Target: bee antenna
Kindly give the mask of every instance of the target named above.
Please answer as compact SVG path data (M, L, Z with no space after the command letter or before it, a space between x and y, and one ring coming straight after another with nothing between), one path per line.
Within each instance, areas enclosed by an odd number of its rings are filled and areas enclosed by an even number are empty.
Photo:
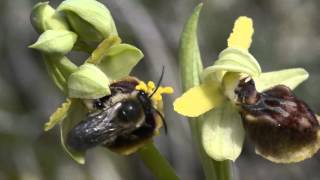
M166 121L164 117L160 111L155 108L152 108L160 117L162 119L165 131L166 136L168 134L168 130Z
M157 83L156 88L149 97L150 98L155 94L159 87L162 81L164 74L165 70L165 66L162 66L162 70L160 78Z

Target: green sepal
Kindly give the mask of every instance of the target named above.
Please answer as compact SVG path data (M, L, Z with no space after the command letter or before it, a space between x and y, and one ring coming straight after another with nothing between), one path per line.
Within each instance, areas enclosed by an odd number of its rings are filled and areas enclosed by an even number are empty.
M49 121L45 123L44 128L45 131L49 131L51 129L57 124L61 122L62 122L63 119L65 119L69 110L71 103L70 99L67 99L54 113L50 116Z
M77 124L81 121L85 119L88 112L88 111L83 103L80 99L71 99L71 104L69 109L65 118L61 123L60 131L61 139L61 143L64 150L69 154L71 158L80 164L84 164L85 162L85 151L76 151L70 148L66 143L67 136L70 130Z
M85 64L80 66L78 70L76 72L72 73L68 79L68 93L69 97L73 98L90 99L96 99L110 94L109 83L110 83L108 78L99 68L92 64L87 63Z
M40 51L46 54L57 54L64 55L71 51L77 39L77 35L74 33L70 31L64 30L48 30L41 34L37 41L33 44L29 46L29 47Z
M221 81L223 77L226 72L235 72L244 73L249 75L253 77L258 76L261 74L261 69L258 63L254 57L246 50L235 48L227 48L220 53L217 61L215 61L214 65L209 67L205 69L201 75L201 80L205 80L208 78L215 78L219 81Z
M256 89L260 92L273 87L273 86L280 85L285 85L291 89L295 88L309 77L309 75L307 71L302 68L294 68L292 69L288 69L277 71L275 71L264 73L257 77L253 77L254 81L255 81Z
M97 65L108 77L114 80L123 78L124 77L129 75L132 70L136 65L143 57L144 56L142 52L137 48L131 45L127 44L119 44L111 47L108 50Z
M235 161L241 152L245 136L245 132L242 124L242 120L240 115L234 106L229 102L225 102L223 105L210 111L203 116L204 120L202 128L202 143L205 150L210 157L218 161L229 160Z
M62 15L49 5L49 2L39 2L33 7L30 18L31 22L33 26L37 31L39 33L41 33L47 30L69 30L69 26L66 20Z
M101 42L103 39L107 38L111 35L118 35L115 24L111 15L109 11L106 6L101 3L97 1L89 0L65 0L58 6L57 10L65 13L74 31L79 35L80 39L88 43L88 44Z

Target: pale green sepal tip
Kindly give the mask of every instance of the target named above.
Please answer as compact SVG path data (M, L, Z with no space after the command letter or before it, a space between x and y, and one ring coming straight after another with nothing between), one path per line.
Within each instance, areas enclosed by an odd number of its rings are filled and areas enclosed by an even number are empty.
M43 33L40 36L37 41L33 44L28 47L32 48L40 51L47 54L59 54L63 55L66 54L71 51L77 39L77 35L74 33L70 31L66 30L48 30Z
M205 150L208 155L215 160L220 161L226 160L230 160L235 161L241 152L245 136L245 132L243 127L241 118L238 112L234 106L229 102L225 102L223 105L210 111L204 115L203 119L202 134L202 143Z
M65 119L68 113L71 103L70 99L67 99L66 102L65 102L50 116L49 121L45 123L44 127L44 131L48 131L54 127L55 125L59 123Z
M61 124L60 132L61 144L63 148L71 158L80 164L84 164L85 162L85 151L76 151L68 147L68 146L65 141L70 130L77 124L81 121L85 119L86 117L87 110L83 103L78 99L71 99L71 104L66 117L61 123L60 126Z
M127 44L119 44L111 47L110 48L101 60L99 64L97 66L110 78L114 80L122 78L129 75L132 70L136 65L143 57L144 56L142 52L137 48L131 45Z
M118 35L114 21L109 11L106 6L101 3L97 1L89 0L64 0L59 6L56 10L64 12L67 16L69 21L73 27L73 28L80 36L82 38L86 41L94 41L89 38L94 38L97 40L101 41L111 35Z
M68 24L66 20L62 15L49 5L49 2L40 2L35 5L32 10L30 18L32 24L35 29L40 33L44 32L44 31L52 29L53 30L68 30L69 28Z
M277 71L275 71L264 73L257 77L253 77L257 90L260 92L273 87L277 85L284 85L290 88L290 89L294 89L300 84L307 79L308 79L309 75L307 71L302 68L294 68L292 69L288 69Z
M261 74L261 70L260 66L254 57L246 50L241 49L237 48L227 48L221 52L218 59L214 64L214 65L209 67L205 69L201 75L202 82L203 81L204 81L208 78L213 78L210 76L215 76L218 81L221 81L223 77L226 72L235 72L244 73L254 77L254 76L258 76Z
M109 83L110 83L108 78L99 68L92 64L88 64L81 65L77 71L71 74L69 78L68 79L68 93L69 97L75 98L88 99L96 99L110 94Z

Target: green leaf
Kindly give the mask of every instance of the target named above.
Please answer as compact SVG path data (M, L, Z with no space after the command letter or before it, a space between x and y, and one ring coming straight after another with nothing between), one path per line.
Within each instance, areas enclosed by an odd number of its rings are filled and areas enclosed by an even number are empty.
M87 42L100 42L104 39L109 37L111 35L117 35L117 31L112 17L108 9L104 5L97 1L89 0L66 0L61 3L57 9L65 13L70 23L74 30L80 37L82 39Z
M143 53L137 48L131 45L127 44L119 44L111 47L108 50L105 56L101 59L99 64L96 65L110 78L114 80L122 78L129 75L132 70L137 63L143 58Z
M81 65L79 68L76 72L72 73L68 79L68 91L69 97L75 98L88 99L95 99L100 98L107 95L111 93L109 87L109 83L110 83L108 78L99 68L92 64L88 64Z
M259 92L261 92L274 86L279 85L285 85L292 89L296 88L299 84L308 79L309 75L307 71L301 68L292 68L294 69L289 69L264 73L257 77L253 77L256 87Z
M199 17L203 4L201 3L196 7L186 23L183 30L180 41L179 54L179 60L181 77L183 90L186 91L191 88L200 84L200 80L199 76L203 69L201 59L200 52L198 44L197 33L198 23ZM196 118L189 118L189 120L191 131L195 145L199 153L200 159L203 166L204 171L206 179L216 179L217 176L219 176L215 168L217 163L212 160L205 152L201 143L201 124L204 119L201 116Z
M71 103L71 102L68 98L65 102L50 116L49 121L45 123L44 130L47 131L51 129L57 124L61 122L66 117L70 107Z
M84 164L85 162L85 152L83 151L76 151L68 147L69 146L65 143L67 138L68 132L78 123L86 118L87 110L81 100L77 99L71 99L71 104L67 114L66 118L62 121L60 130L61 138L61 142L62 146L67 153L71 156L71 158L80 164Z
M202 130L202 143L207 154L214 159L218 161L229 160L233 161L240 155L242 148L243 142L245 137L245 133L240 115L236 109L230 102L226 102L224 105L211 111L204 115L204 120Z
M226 72L235 72L244 73L249 75L253 77L258 76L261 74L261 69L257 61L256 60L248 51L240 49L234 48L227 48L221 52L218 59L214 64L214 65L209 67L204 70L201 76L201 80L206 80L208 78L213 78L209 76L215 76L220 82Z
M75 43L77 39L77 35L74 33L70 31L64 30L48 30L41 34L36 43L33 44L29 46L29 47L40 51L47 54L59 54L63 55L66 54L71 51L71 50Z
M202 64L199 47L198 45L197 30L199 15L201 11L203 5L201 2L195 9L192 15L188 20L184 27L180 40L179 55L180 68L183 88L184 92L185 91L195 86L200 84L199 76L202 70Z
M68 30L69 28L68 24L65 18L58 12L49 5L49 2L40 2L35 5L32 10L30 18L31 22L33 26L37 31L37 32L41 33L47 30Z

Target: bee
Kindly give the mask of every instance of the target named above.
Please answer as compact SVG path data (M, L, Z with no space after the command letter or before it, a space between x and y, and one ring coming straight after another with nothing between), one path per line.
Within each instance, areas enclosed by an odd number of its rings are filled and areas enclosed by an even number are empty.
M293 93L290 88L284 85L277 85L269 89L262 92L257 92L254 81L248 77L239 82L238 86L235 90L235 94L237 95L237 102L244 124L244 126L250 138L256 146L256 151L268 159L279 162L294 162L302 160L309 157L319 149L319 123L315 114L304 101L297 98Z
M150 94L143 90L137 90L136 87L140 81L136 78L132 77L128 77L122 80L116 81L111 84L110 85L111 94L102 98L86 101L85 103L91 111L88 115L87 118L81 121L71 129L67 136L67 145L71 148L78 151L83 151L100 145L118 153L126 155L132 154L149 141L150 141L153 136L159 133L159 129L164 125L166 132L167 128L164 118L155 105L152 97L157 91L163 76L163 72L154 92Z

